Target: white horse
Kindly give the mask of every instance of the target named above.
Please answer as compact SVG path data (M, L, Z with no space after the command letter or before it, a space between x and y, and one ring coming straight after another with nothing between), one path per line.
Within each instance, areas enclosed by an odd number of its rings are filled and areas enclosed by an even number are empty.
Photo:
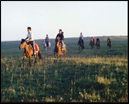
M42 43L46 51L51 50L51 42L48 43L48 48L46 43L43 39Z

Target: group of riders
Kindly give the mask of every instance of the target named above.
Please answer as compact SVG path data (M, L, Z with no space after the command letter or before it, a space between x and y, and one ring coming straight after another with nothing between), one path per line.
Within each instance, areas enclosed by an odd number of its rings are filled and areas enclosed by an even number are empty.
M35 49L34 44L35 44L32 32L31 31L31 27L27 27L27 29L28 33L26 38L24 39L27 40L28 38L27 44L31 44L33 49L34 57L36 53L35 54ZM64 40L64 33L61 28L60 30L59 28L59 32L56 37L55 42L56 44L58 38L60 41L61 47L61 51L63 46ZM95 45L100 46L100 41L99 37L97 37L96 42L95 44L95 39L96 38L92 37L91 37L89 46L90 45L92 49L94 46ZM84 41L83 36L81 31L78 43L78 45L82 46L83 50L84 48ZM47 33L45 40L46 45L48 48L49 44L49 38ZM111 42L109 36L107 40L107 44L110 48Z
M25 39L21 39L21 43L19 47L20 51L22 49L24 49L23 58L23 67L24 65L24 60L27 56L29 59L30 67L31 65L31 57L33 56L35 57L35 61L34 64L37 63L37 58L39 55L39 59L42 59L41 51L40 50L40 46L34 42L34 40L33 35L31 31L31 27L27 27L27 29L28 33L26 38ZM63 53L65 57L66 53L66 45L64 43L64 33L61 28L60 30L59 28L59 32L56 37L55 42L54 54L55 58L61 56L62 59L62 57ZM79 49L80 51L80 45L84 50L84 41L82 33L80 33L79 42L78 40ZM49 39L48 35L46 35L45 41L47 48L49 45ZM95 39L93 36L90 41L90 44L88 45L95 45ZM111 42L109 37L107 40L107 44L110 48L111 46ZM97 36L96 43L98 46L98 42L100 47L100 40Z
M88 44L92 47L90 48L94 48L95 45L96 45L98 49L100 46L100 41L99 37L97 37L96 42L96 44L95 42L95 38L93 37L91 37L90 44Z
M93 37L91 37L89 45L91 46L91 49L94 48L95 44L97 47L98 48L100 48L100 40L98 36L96 39ZM84 46L84 42L82 33L81 31L78 43L78 45L82 47L82 49L86 48ZM111 41L109 37L107 39L107 46L111 47Z
M33 33L31 31L31 27L27 27L27 29L28 33L26 38L25 39L27 42L27 44L31 44L31 45L33 49L34 57L36 54L35 49L34 45L35 46L34 38L33 37ZM55 41L57 41L58 38L60 41L61 47L61 51L63 46L64 41L63 43L64 37L62 30L63 29L59 29L59 32L56 37ZM49 38L47 33L45 40L45 42L48 48L49 42ZM28 40L27 41L27 39L28 39Z

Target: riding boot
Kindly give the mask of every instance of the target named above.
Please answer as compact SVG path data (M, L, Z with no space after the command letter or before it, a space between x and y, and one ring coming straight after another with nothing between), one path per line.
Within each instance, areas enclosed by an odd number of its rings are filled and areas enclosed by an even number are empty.
M33 48L33 54L35 57L35 52Z
M35 50L34 52L34 56L36 56Z
M35 46L34 42L33 41L33 55L36 56L35 49L34 45Z

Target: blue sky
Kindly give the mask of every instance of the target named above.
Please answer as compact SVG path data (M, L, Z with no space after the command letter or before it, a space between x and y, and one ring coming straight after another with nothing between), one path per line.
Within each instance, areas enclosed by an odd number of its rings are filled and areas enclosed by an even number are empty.
M116 35L122 35L127 36L127 1L103 1L105 2L99 1L2 1L1 4L1 41L6 41L21 40L21 38L26 38L27 34L27 27L30 26L32 27L32 31L33 33L34 39L41 39L45 38L46 34L48 34L50 39L51 38L55 38L60 28L64 31L64 36L67 37L78 37L80 33L81 32L82 32L84 37L91 36L100 36L107 35L105 36Z

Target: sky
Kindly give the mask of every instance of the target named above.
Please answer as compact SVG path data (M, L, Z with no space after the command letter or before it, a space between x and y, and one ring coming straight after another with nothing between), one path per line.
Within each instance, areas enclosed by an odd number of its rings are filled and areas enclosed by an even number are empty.
M127 11L128 5L127 1L1 1L1 41L10 41L21 40L22 38L26 38L27 34L27 28L29 25L32 29L32 31L34 39L44 39L47 33L50 39L55 38L59 31L59 29L62 29L64 33L64 37L66 38L73 37L79 37L81 31L84 37L97 36L118 36L120 35L127 36L127 26L128 28L127 20L128 22Z

